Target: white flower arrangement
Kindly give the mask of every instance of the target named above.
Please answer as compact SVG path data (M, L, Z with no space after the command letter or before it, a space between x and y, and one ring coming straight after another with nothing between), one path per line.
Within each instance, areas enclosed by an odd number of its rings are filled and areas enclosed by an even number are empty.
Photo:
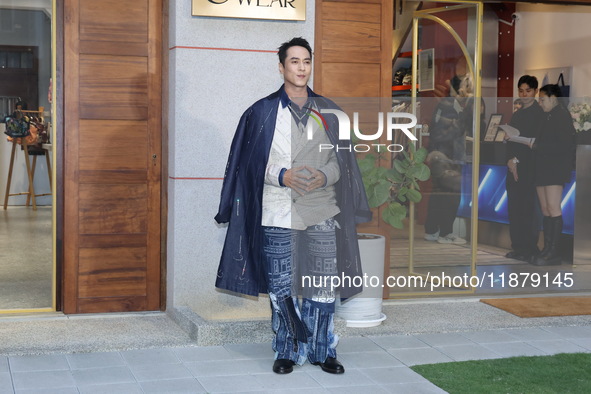
M573 103L569 106L569 110L573 121L574 127L577 133L579 132L591 130L591 105L587 102L581 102L579 103Z

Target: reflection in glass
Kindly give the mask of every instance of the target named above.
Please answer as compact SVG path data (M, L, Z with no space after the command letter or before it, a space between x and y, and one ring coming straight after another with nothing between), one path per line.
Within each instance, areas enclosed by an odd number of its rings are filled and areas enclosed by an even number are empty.
M23 0L16 2L8 0L0 0L0 133L0 191L3 208L0 212L0 311L42 309L52 308L53 293L52 210L53 197L51 190L51 137L44 139L40 136L51 129L51 105L48 93L52 71L52 0L38 1ZM23 119L28 123L31 134L26 140L20 139L8 141L4 132L6 128L6 117Z
M391 250L391 275L408 277L407 286L389 289L392 297L411 293L428 295L444 292L465 292L470 290L469 283L450 282L450 278L473 274L473 248L471 236L472 214L470 210L459 212L461 201L472 201L473 144L479 111L485 108L474 104L481 101L477 97L475 73L478 55L477 38L477 5L459 5L443 9L421 12L413 32L417 48L414 52L430 54L431 58L422 64L418 58L419 75L415 75L416 87L416 100L410 109L418 118L417 145L428 150L426 162L430 169L430 179L417 183L422 197L420 202L411 205L411 213L408 223L403 230L395 230ZM397 95L394 105L399 105L405 99ZM422 75L427 67L431 76L427 78Z

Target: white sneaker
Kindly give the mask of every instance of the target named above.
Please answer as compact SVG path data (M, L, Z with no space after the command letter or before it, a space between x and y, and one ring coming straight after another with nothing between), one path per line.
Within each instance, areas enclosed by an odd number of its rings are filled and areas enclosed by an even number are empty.
M438 237L437 242L441 244L449 244L462 245L467 243L468 242L464 239L459 237L452 233L451 233L443 237Z
M425 233L424 238L427 241L437 241L439 237L439 230L437 233L431 234Z

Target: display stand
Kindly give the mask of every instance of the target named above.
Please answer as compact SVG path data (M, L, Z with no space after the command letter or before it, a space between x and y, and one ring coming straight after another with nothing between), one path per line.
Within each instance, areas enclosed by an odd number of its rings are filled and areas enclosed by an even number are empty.
M22 150L24 154L28 180L29 184L28 191L16 193L10 193L12 177L16 155L16 151L18 144L16 137L12 141L11 155L9 168L5 195L3 209L7 210L9 196L27 195L26 206L32 205L33 210L37 210L36 197L51 195L52 193L35 194L34 185L34 178L37 155L33 156L33 162L31 166L30 157L27 143L25 138L21 138ZM49 154L51 148L51 144L44 144L43 149L46 158L49 182L51 192L51 168ZM43 115L43 109L41 106L38 111L22 111L23 113L41 116Z

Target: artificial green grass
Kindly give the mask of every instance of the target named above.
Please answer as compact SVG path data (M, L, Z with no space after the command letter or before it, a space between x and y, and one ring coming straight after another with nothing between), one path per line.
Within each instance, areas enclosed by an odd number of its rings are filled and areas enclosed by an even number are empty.
M591 393L591 354L585 353L574 353L572 354L559 354L551 356L519 357L500 359L445 363L413 366L412 369L439 387L451 394L462 393L525 393L529 394L538 393Z

